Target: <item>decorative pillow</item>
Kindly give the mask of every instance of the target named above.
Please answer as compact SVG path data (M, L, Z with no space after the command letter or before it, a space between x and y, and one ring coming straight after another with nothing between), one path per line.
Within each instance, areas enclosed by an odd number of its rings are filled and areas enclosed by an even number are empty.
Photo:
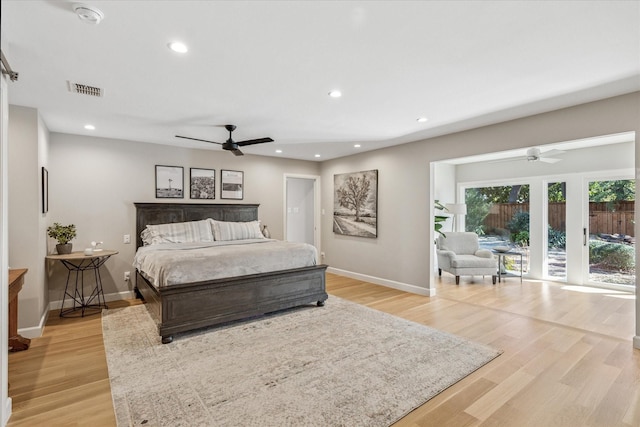
M216 241L225 241L251 239L265 239L260 228L260 221L238 222L219 221L211 219L211 227L213 230L213 236Z
M211 226L208 220L150 225L147 226L140 235L145 245L151 244L172 243L213 242L213 235Z
M141 238L144 246L152 244L152 238L153 238L152 234L148 228L147 226L142 232L141 234Z

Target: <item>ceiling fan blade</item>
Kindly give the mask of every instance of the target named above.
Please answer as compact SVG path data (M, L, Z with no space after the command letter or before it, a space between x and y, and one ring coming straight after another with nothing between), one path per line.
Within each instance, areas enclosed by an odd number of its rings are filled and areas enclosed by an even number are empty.
M517 156L519 157L512 157L499 159L489 160L485 162L488 163L496 163L507 162L518 161L527 160L526 155L525 157L521 156Z
M176 135L176 137L186 139L193 140L197 141L204 142L212 143L222 145L222 143L213 141L200 139L188 137L184 136Z
M537 159L542 162L551 164L556 163L562 160L562 159L557 158L541 157Z
M238 149L234 149L232 150L228 150L230 151L236 156L242 156L244 155L242 151Z
M265 138L261 138L250 140L240 141L236 142L238 146L245 146L250 145L264 143L271 142L275 141L271 138L267 137Z
M565 154L566 152L562 150L554 149L541 153L542 156L547 157L552 157L558 155Z

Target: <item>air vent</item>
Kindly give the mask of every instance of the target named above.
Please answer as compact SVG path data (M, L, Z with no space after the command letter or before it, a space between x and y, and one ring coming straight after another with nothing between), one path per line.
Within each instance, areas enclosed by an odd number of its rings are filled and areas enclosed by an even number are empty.
M86 95L98 97L103 97L104 93L103 89L94 86L68 81L68 88L70 92Z

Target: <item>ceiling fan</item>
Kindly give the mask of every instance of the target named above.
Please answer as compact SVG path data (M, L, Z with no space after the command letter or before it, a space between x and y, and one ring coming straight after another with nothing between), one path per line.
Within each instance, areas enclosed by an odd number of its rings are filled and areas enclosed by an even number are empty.
M558 162L562 160L561 158L553 157L565 153L565 151L554 149L545 152L541 152L539 148L528 148L525 156L516 157L500 159L491 162L495 162L516 161L525 160L529 162L541 162L553 164Z
M555 163L560 161L563 159L554 157L552 156L560 155L565 153L565 151L554 149L545 152L541 152L539 148L529 148L525 156L527 161L532 162L536 162L538 161L546 163Z
M229 132L229 137L226 142L223 143L184 136L176 135L176 137L186 139L217 144L222 145L222 149L230 151L237 156L242 156L243 154L239 147L250 145L265 143L274 141L273 139L268 137L249 140L241 141L234 141L232 138L232 132L236 129L236 125L224 125L225 129Z

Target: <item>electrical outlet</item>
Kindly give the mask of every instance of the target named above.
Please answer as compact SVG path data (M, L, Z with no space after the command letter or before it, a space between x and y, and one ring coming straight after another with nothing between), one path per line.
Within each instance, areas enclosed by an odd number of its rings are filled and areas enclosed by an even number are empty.
M124 274L124 280L126 281L130 281L130 271L125 271Z
M325 253L323 252L321 252L321 258L325 258Z
M130 244L131 242L131 238L130 234L125 234L123 237L123 243L126 244Z

